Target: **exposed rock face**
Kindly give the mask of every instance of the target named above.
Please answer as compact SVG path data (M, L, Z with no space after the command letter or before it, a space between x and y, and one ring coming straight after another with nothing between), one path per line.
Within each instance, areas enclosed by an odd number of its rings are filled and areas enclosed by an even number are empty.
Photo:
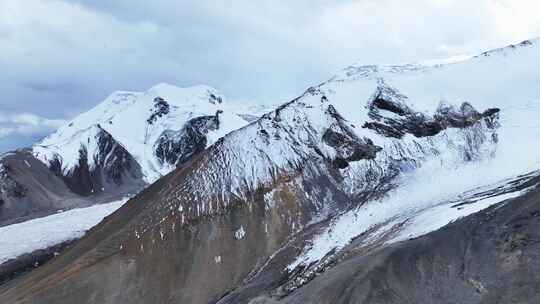
M334 164L341 169L348 167L348 162L353 161L358 161L364 159L375 159L376 153L382 150L382 148L374 145L372 141L368 138L359 139L350 128L350 127L346 125L346 121L337 112L331 104L327 110L328 114L335 118L336 121L327 129L322 136L322 141L335 149L337 154L334 160Z
M148 124L153 124L157 119L169 114L170 110L170 105L164 99L160 97L156 97L154 100L154 108L151 115L150 116L147 120Z
M466 102L461 104L459 108L447 104L441 103L435 114L431 117L419 112L416 112L404 103L405 97L391 88L381 84L373 100L369 105L369 115L374 121L365 123L363 127L373 130L382 135L389 137L401 138L407 134L411 134L417 137L433 136L448 128L461 128L470 127L483 118L490 127L495 127L497 115L500 109L494 108L485 110L483 113L479 113L472 105ZM390 111L391 115L384 114Z
M55 158L50 165L50 169L56 174L61 177L70 189L77 194L86 196L105 191L109 187L117 187L125 184L138 183L140 188L142 186L140 169L137 163L125 148L120 145L110 134L97 125L96 130L88 140L88 144L81 144L79 151L78 164L73 169L66 173L62 171L63 164L61 158Z
M184 163L194 155L204 150L207 146L207 134L209 131L218 130L220 125L219 118L221 111L217 111L215 116L203 116L194 118L188 121L180 131L174 131L168 130L164 131L155 144L155 152L160 162L177 166Z
M223 100L221 96L218 96L212 93L210 93L209 98L209 102L213 104L220 104L224 101Z

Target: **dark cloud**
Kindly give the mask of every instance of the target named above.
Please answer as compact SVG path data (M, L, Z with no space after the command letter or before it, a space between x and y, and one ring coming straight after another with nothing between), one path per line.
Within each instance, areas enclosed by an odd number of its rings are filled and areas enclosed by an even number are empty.
M31 112L40 116L65 119L90 108L115 90L144 90L159 82L167 82L183 86L203 83L215 87L230 98L239 100L278 103L299 94L307 87L327 79L336 71L353 62L376 63L394 63L429 58L438 58L495 47L540 34L538 18L515 18L517 22L509 22L514 15L537 11L536 1L514 0L481 0L477 1L453 0L422 0L406 3L396 0L345 0L331 1L315 0L281 1L262 0L214 1L117 0L111 1L79 0L74 1L44 0L0 0L0 93L0 110L16 113Z

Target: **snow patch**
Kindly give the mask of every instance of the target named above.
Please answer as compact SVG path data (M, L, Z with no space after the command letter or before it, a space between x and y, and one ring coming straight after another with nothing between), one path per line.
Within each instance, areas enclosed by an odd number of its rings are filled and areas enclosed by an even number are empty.
M87 231L123 205L128 198L105 204L97 205L85 208L74 209L45 217L31 220L16 224L0 227L0 264L17 257L26 253L30 253L36 250L43 249L68 241L83 237Z

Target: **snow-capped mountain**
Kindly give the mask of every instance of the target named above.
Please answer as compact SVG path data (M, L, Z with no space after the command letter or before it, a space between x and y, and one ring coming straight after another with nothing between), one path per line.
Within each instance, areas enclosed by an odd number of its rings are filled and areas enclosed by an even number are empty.
M2 160L5 191L0 192L0 200L7 203L0 204L0 222L12 222L78 206L85 206L97 203L117 200L127 195L132 195L182 164L229 132L245 125L265 112L266 107L262 105L249 106L227 102L215 89L203 85L183 88L167 84L159 84L144 92L115 92L94 108L78 116L29 149L6 154ZM55 183L55 187L48 187L51 180ZM41 164L32 165L37 159Z
M149 183L168 173L179 164L186 161L189 155L199 151L212 144L219 138L233 130L240 128L247 123L241 114L252 114L245 107L228 104L215 89L203 85L185 88L164 84L159 84L144 92L115 92L95 108L78 116L54 133L32 147L32 151L37 158L48 164L58 163L60 171L63 175L70 175L79 166L81 149L88 151L88 164L91 170L96 166L95 161L103 157L106 152L101 149L96 139L99 133L106 132L135 159L141 168L144 179Z
M228 110L207 92L202 95L209 110L187 118L181 126L161 127L159 119L172 114L172 95L150 93L139 98L146 101L139 130L123 138L117 122L99 119L99 127L133 156L147 180L165 173L171 165L184 164L156 181L93 229L72 248L37 271L0 290L0 299L13 302L69 303L82 300L86 303L353 303L432 303L426 299L444 299L454 303L498 303L492 299L520 298L520 290L533 290L540 282L539 272L526 270L539 268L536 225L540 158L535 140L540 134L540 41L532 40L458 61L429 62L392 66L350 66L327 81L244 126L232 131L244 116L232 111L229 133L216 140L210 136L222 126ZM32 153L49 164L62 157L61 172L72 175L74 162L63 149L43 151L36 145ZM43 142L55 148L55 136L69 138L69 125ZM177 151L201 151L186 163ZM200 135L208 134L207 149L198 148ZM470 260L484 263L481 267L469 266ZM176 144L184 136L195 139ZM90 126L73 121L85 130ZM85 152L100 150L86 146ZM435 231L447 225L448 231Z

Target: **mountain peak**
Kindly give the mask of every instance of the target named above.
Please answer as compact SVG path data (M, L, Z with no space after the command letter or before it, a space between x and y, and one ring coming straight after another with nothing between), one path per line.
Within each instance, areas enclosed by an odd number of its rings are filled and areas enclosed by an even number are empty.
M158 83L150 88L145 94L155 95L165 99L169 99L175 101L183 101L191 99L199 99L202 101L208 101L213 104L222 102L223 98L215 88L205 85L197 85L186 87L181 87L174 85L166 83Z
M52 159L68 159L72 161L63 164L65 170L69 172L78 162L78 152L81 142L86 142L95 135L84 131L98 127L111 135L114 140L127 149L141 166L145 180L149 183L166 174L174 168L175 164L169 164L159 157L157 151L179 148L173 146L178 143L162 142L166 139L171 139L173 133L176 137L185 135L186 127L198 140L198 149L204 146L213 144L216 140L231 131L243 126L248 122L241 114L251 113L242 106L223 103L224 97L215 89L206 85L199 85L187 87L181 87L166 83L160 83L143 92L116 91L101 103L92 109L78 116L39 143L34 146L34 153L46 162ZM215 115L215 126L208 129L206 125L194 126L191 122L212 121ZM159 144L173 145L166 149ZM180 150L192 151L184 147ZM219 117L215 113L222 113Z

